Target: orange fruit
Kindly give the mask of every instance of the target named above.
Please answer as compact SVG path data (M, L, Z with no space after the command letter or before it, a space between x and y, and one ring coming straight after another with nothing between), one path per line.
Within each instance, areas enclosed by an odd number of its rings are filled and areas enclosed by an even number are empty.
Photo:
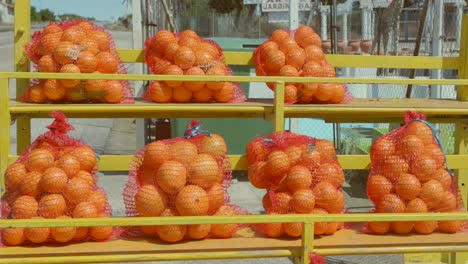
M194 66L196 61L196 57L194 51L190 48L185 46L181 46L177 51L174 56L174 63L182 69L185 70L190 68Z
M37 84L29 87L29 92L28 96L31 102L34 103L45 103L47 100L48 99L44 93L42 84Z
M168 42L165 48L163 53L165 58L170 61L173 61L175 54L180 47L177 42L170 42L169 44Z
M91 22L87 21L81 21L77 26L82 29L85 33L87 33L94 29L94 25Z
M46 218L55 218L61 215L63 215L66 209L66 202L63 196L59 194L50 194L43 196L40 200L38 206L38 214L43 217Z
M262 198L262 204L264 209L268 212L270 212L272 208L272 204L270 199L269 192L267 192ZM289 206L289 201L287 202L287 209ZM290 201L290 197L288 194L289 198Z
M79 41L85 37L86 37L86 33L81 28L73 26L64 30L61 39L61 41L67 41L73 43L79 43Z
M314 61L307 61L304 65L302 69L302 72L301 76L322 77L320 76L323 76L323 69L321 65L318 62Z
M437 144L431 144L433 143L426 145L423 152L433 159L436 163L436 165L438 168L443 166L445 162L444 157L444 155L441 149Z
M151 48L155 48L156 52L160 53L164 52L166 48L169 44L176 43L176 39L173 33L166 30L159 30L153 38L152 42L151 43Z
M202 239L206 238L209 234L211 229L211 225L209 224L199 224L197 225L188 225L187 228L187 234L190 239Z
M171 88L165 84L161 83L157 81L152 81L148 87L150 95L152 101L158 103L167 103L171 101L172 95L172 88Z
M286 37L279 43L279 47L280 51L281 51L286 54L290 51L295 49L300 48L299 46L294 39L290 37Z
M43 93L49 100L53 101L58 102L65 99L66 93L66 87L62 86L60 82L54 79L49 79L45 81L43 88Z
M88 33L88 37L95 41L97 44L101 52L102 51L109 51L110 49L110 40L107 34L103 31L99 29L95 29L97 30L90 30Z
M171 65L167 67L164 72L165 75L184 75L184 73L183 71L179 66L175 65ZM164 81L164 83L168 86L172 88L180 87L181 86L183 82L181 81Z
M156 74L162 74L168 66L172 65L173 63L167 60L163 57L159 56L155 54L149 53L151 54L145 55L147 56L148 66L149 66L151 71Z
M96 58L97 62L97 65L96 70L100 72L101 73L117 73L118 69L118 62L114 56L110 52L104 51L106 52L101 52L97 54Z
M38 51L38 53L45 55L48 55L53 54L61 42L61 38L63 34L62 32L54 32L56 33L52 33L44 34L40 40L40 47Z
M305 153L304 153L301 159L302 164L303 164L311 171L315 170L319 167L320 161L321 160L320 153L317 151L313 151Z
M57 167L64 171L69 178L73 178L80 170L80 161L74 156L70 154L66 154L59 159L57 163Z
M283 223L283 227L284 233L291 237L298 237L302 236L303 228L303 223Z
M157 237L157 226L139 226L140 230L144 235L152 237Z
M367 194L368 198L376 204L380 202L381 198L385 195L391 193L393 186L391 182L386 178L384 176L378 175L373 175L371 176L370 176L367 182Z
M334 96L335 87L334 84L325 83L321 83L319 84L318 85L317 90L314 95L316 99L317 99L322 102L326 102L331 100Z
M306 60L307 62L312 61L319 62L324 60L325 58L325 56L321 48L317 46L313 45L309 45L305 47L303 47L306 55Z
M189 36L183 36L179 38L178 43L181 47L187 47L193 50L194 51L198 50L201 42L199 37Z
M334 90L334 94L330 101L331 103L335 103L337 104L342 102L345 96L346 90L345 86L341 84L335 84Z
M188 166L189 182L190 182L203 188L210 188L214 184L220 181L221 174L220 173L220 169L217 162L211 155L205 154L198 154L192 161L189 167Z
M217 65L212 67L206 72L206 76L224 76L227 74L225 68ZM225 84L225 82L206 82L206 87L211 90L216 91L221 90Z
M257 141L252 141L247 145L246 150L246 155L248 163L251 164L255 163L257 161L263 161L266 159L268 152L262 140L255 140Z
M48 23L50 24L46 26L43 31L45 33L43 34L47 34L61 32L63 31L57 24L53 23Z
M330 223L325 223L327 224L327 228L324 233L326 235L331 235L335 233L339 228L339 223L335 222L328 222Z
M198 146L198 152L201 154L208 154L210 155L217 160L225 157L227 153L227 146L225 140L218 134L214 133L210 135L212 136L205 136L201 141Z
M4 176L6 188L10 190L14 190L18 189L21 183L27 172L26 167L23 163L21 163L17 162L7 167Z
M189 169L192 161L196 158L198 153L197 146L189 141L183 140L175 143L170 146L170 159L173 160L177 161L181 163L188 169Z
M36 196L40 194L41 188L40 182L42 177L41 173L34 171L32 171L27 173L21 182L20 186L19 187L19 192L23 195Z
M314 180L319 181L323 181L331 183L333 186L337 188L343 185L344 181L344 173L341 167L337 163L333 163L329 162L330 163L325 163L321 164L316 173L315 178Z
M34 171L42 173L45 170L53 165L54 161L54 155L49 151L45 149L35 149L30 152L30 153L28 158L26 162L26 167L28 171Z
M285 183L287 187L291 192L295 192L302 189L309 189L312 183L312 176L309 170L305 167L301 165L296 165L291 168L286 177L285 182Z
M91 191L86 201L87 202L93 204L96 208L98 212L102 212L106 209L107 203L107 198L105 194L99 191Z
M46 242L50 234L50 228L46 227L42 227L40 228L25 228L24 233L25 237L30 241L33 243L41 243ZM45 218L41 217L35 216L37 217L32 217L32 219L43 219Z
M266 51L266 58L262 65L264 65L266 70L271 73L275 73L279 72L280 68L286 64L286 55L282 51L276 50L278 51L271 50L270 51Z
M61 41L56 47L53 53L53 57L57 63L64 65L65 64L70 64L74 62L77 58L79 54L80 49L77 45L67 41Z
M437 180L441 183L445 190L449 190L452 184L452 177L448 171L444 168L441 168L440 170L439 168L433 178Z
M414 229L417 233L422 234L429 234L433 233L438 226L438 222L436 221L418 221L414 223Z
M95 205L91 203L87 202L80 202L79 205L78 203L74 209L72 214L73 218L96 218L98 215L98 211Z
M369 222L368 225L369 228L373 233L378 234L385 234L389 232L390 230L390 222Z
M76 177L69 180L63 191L63 194L69 203L75 205L86 201L91 191L91 187L88 182L80 178Z
M410 234L413 230L413 226L414 226L413 222L391 222L391 228L394 233L401 235L405 235Z
M289 37L289 32L285 30L279 29L273 31L271 36L271 40L277 43L277 44L281 43L282 40Z
M42 177L40 182L41 188L44 191L50 193L61 193L64 189L67 183L68 179L67 175L62 169L55 167L50 167L43 172Z
M58 68L58 66L57 64L51 55L45 55L41 57L38 62L38 71L41 72L57 72Z
M162 190L168 194L176 194L186 185L187 179L187 171L183 164L177 161L165 161L159 168L156 174L155 181Z
M434 137L431 128L422 122L416 121L412 122L411 122L405 126L405 131L404 129L406 135L414 135L420 138L424 144L425 145L426 145L434 143Z
M170 159L170 154L169 150L170 150L168 145L160 141L154 141L147 145L145 150L144 159L143 163L152 167L152 168L157 170L162 164Z
M278 192L273 194L273 201L271 201L271 207L272 211L282 214L289 212L290 208L290 203L292 198L288 193L284 192Z
M79 53L76 64L79 68L80 72L85 73L91 73L95 71L96 71L98 64L97 58L93 52L91 51L86 51L86 50Z
M426 182L432 179L438 168L436 163L434 159L431 157L426 155L422 155L415 158L410 165L410 168L412 172L416 175L421 182Z
M402 156L407 159L413 159L421 153L424 149L424 144L422 140L418 137L414 135L408 135L401 139L397 146L399 152L402 153Z
M456 209L457 207L457 199L455 195L452 192L445 190L443 194L444 198L440 201L438 205L436 205L434 209L438 212L450 212Z
M319 152L321 157L321 161L324 162L328 162L336 159L336 152L333 143L327 140L317 140L315 144L315 148L314 150Z
M272 238L277 238L282 236L284 232L283 225L282 223L266 223L264 224L263 225L263 229L262 229L265 236Z
M181 32L180 31L179 38L188 37L192 37L199 38L199 36L195 31L191 30L185 30Z
M327 64L323 66L323 77L336 77L336 72L333 66L329 64Z
M80 162L80 169L86 171L90 172L95 168L96 164L96 159L97 161L96 155L92 149L90 147L86 146L82 146L75 148L71 153L71 155L75 156Z
M313 188L313 193L315 197L315 204L325 209L326 209L333 206L333 203L337 200L338 196L338 192L335 186L328 182L318 182Z
M135 196L135 203L136 209L140 216L159 216L164 210L166 208L167 200L166 196L163 192L152 185L143 185L138 191Z
M459 231L461 229L462 225L462 221L439 221L438 224L439 231L445 233L455 233Z
M52 238L57 242L61 243L65 243L70 241L75 237L76 233L76 227L57 227L55 228L51 228L50 233ZM71 217L63 215L55 218L59 219L71 219Z
M395 145L392 140L385 138L381 138L374 143L371 148L371 153L373 160L373 162L380 162L384 160L386 156L393 155L395 152Z
M195 51L195 58L196 56L195 65L198 66L205 66L205 67L210 65L215 61L215 57L210 52L210 51L205 50L201 49Z
M315 32L314 31L311 27L303 25L299 27L298 27L295 32L294 34L294 38L298 44L302 47L306 47L313 44L313 40L312 36Z
M408 163L403 159L399 156L394 155L390 155L388 156L387 156L383 163L382 167L382 171L381 171L383 175L384 176L392 182L396 181L400 174L408 172L409 168Z
M192 91L191 91L184 86L179 86L181 87L174 88L173 91L173 98L174 102L179 103L188 103L191 101L192 95Z
M315 203L315 199L313 191L309 189L302 189L295 191L292 196L290 203L291 207L298 213L309 213L314 209Z
M112 236L114 230L112 226L99 226L97 227L90 227L89 229L89 233L91 237L94 241L104 241L108 239ZM96 216L100 218L105 218L109 217L108 215L104 213L101 213Z
M25 235L24 234L24 228L5 228L1 230L1 236L4 243L11 246L17 246L23 244L26 239Z
M293 146L286 148L284 152L288 155L289 160L291 164L292 165L293 165L300 161L302 157L303 153L307 152L306 151L306 146L304 145L301 145L297 146Z
M73 64L64 64L60 69L60 73L81 73L80 68L77 66ZM76 87L80 84L81 80L59 79L60 84L67 89L75 88Z
M284 102L287 103L293 103L297 101L298 99L297 89L296 86L292 85L286 85L285 87L284 98Z
M203 215L207 215L209 207L209 200L208 195L206 191L200 187L195 185L187 185L180 190L177 195L175 199L175 204L176 208L180 215L189 216Z
M408 213L424 213L428 212L428 210L427 206L424 202L424 201L419 198L415 198L407 203L406 206L405 212Z
M73 241L84 241L88 238L88 234L89 228L87 227L78 227L77 226L75 235L72 240Z
M237 224L212 224L211 227L211 232L215 238L227 238L231 237L236 233L238 226ZM216 212L213 216L232 216L236 215L236 213L232 207L226 205L222 205Z
M269 182L268 178L265 173L264 168L266 162L262 161L260 161L257 163L249 166L248 171L248 177L251 184L255 187L259 189L265 189L269 187Z
M214 92L214 99L219 103L225 103L229 102L234 99L235 94L235 90L234 85L230 82L224 82L224 84L222 88L221 89Z
M80 170L75 176L74 178L79 178L85 181L89 186L94 187L95 185L95 181L93 177L90 173L86 171Z
M344 195L342 191L337 191L337 200L332 204L327 207L329 208L325 208L331 213L341 213L343 210L345 206L345 202Z
M272 50L273 51L277 51L279 48L278 44L275 42L271 40L269 40L265 42L260 46L261 50L260 49L262 58L263 61L265 58L263 56L265 53Z
M224 190L223 186L219 183L215 183L211 188L207 190L207 194L209 201L209 207L208 212L215 212L218 208L224 204L224 198L225 200L224 194Z
M94 55L96 55L100 52L98 44L92 38L88 37L86 37L79 42L79 45L83 53L85 51L90 52Z
M284 152L279 150L275 150L271 152L270 153L266 161L265 168L265 173L275 181L279 181L284 174L287 173L290 167L290 163L288 155Z
M314 234L317 235L321 235L325 233L327 231L328 227L328 223L324 222L318 222L314 224ZM320 208L316 208L311 212L314 214L328 214L328 212L327 211Z
M192 93L193 99L193 101L197 103L208 103L213 100L214 92L215 91L208 89L205 85L204 87L197 91Z
M204 50L210 53L213 57L214 58L218 59L220 56L220 50L214 45L209 42L203 41L200 44L199 48L202 50Z
M437 205L445 198L445 192L444 188L441 183L435 180L429 180L429 181L423 184L421 188L420 198L426 203L429 208L433 208L438 206Z
M199 82L201 81L196 82L188 81L183 83L184 87L193 92L201 90L205 84L205 82ZM194 75L203 76L206 74L205 73L201 68L197 67L191 67L184 72L184 75Z
M411 200L417 197L419 194L421 190L421 184L418 179L414 175L406 173L401 173L396 182L394 187L395 187L396 194L405 200Z
M393 194L387 194L382 197L381 202L376 205L376 212L381 213L401 213L405 212L406 208L405 204L402 199L400 199L397 195Z
M157 233L161 240L173 243L173 242L177 242L183 239L187 231L187 226L185 225L160 225L156 227ZM161 214L161 216L178 216L177 212L169 208L166 208Z
M283 66L282 66L279 71L278 74L281 76L291 77L295 77L299 76L299 73L297 69L293 66L287 64ZM290 84L292 83L287 83Z
M11 212L14 218L17 219L28 219L33 217L37 215L37 213L39 206L35 198L31 196L25 195L18 197L13 203L11 207Z
M305 51L301 48L296 48L291 50L290 49L287 53L286 58L286 64L289 65L293 66L295 69L300 70L306 61L306 55Z
M104 80L89 80L85 82L84 89L85 95L87 100L88 99L97 102L102 102L104 97L107 93L105 89L105 85L106 81ZM95 74L100 72L93 72Z

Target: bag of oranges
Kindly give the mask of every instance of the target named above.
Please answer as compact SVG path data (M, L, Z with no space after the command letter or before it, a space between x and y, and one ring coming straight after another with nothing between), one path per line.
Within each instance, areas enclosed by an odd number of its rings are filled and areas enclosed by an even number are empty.
M344 173L337 160L334 145L328 141L288 132L274 132L262 138L256 138L249 143L246 149L246 154L248 162L248 177L251 183L257 188L267 190L262 202L267 214L286 214L291 213L312 214L342 213L344 209L344 196L341 188L344 181ZM269 237L279 237L283 236L298 237L302 235L302 223L270 223L256 226L259 231ZM318 235L327 234L332 234L342 227L343 223L316 223L314 233Z
M375 205L374 213L416 213L465 211L455 177L448 167L438 134L432 124L426 121L425 115L421 113L405 112L404 125L379 138L371 147L371 169L367 184L367 194L369 198ZM380 234L384 234L391 231L397 234L404 235L414 232L422 234L429 234L437 231L447 233L454 233L467 228L466 223L459 221L419 221L415 222L372 222L367 224L364 231Z
M98 168L96 154L89 146L67 135L73 128L67 121L62 112L55 111L51 115L56 120L48 127L49 131L38 137L19 158L16 162L7 167L4 177L6 191L2 198L2 218L14 219L53 218L69 219L74 218L100 218L111 217L112 210L108 202L105 191L98 186L96 172ZM0 230L2 240L5 245L17 246L31 243L36 244L48 242L68 243L86 241L104 241L117 237L120 229L111 227L58 227L56 228L9 228Z
M150 38L145 41L145 61L150 70L153 74L180 75L222 76L233 75L232 71L223 61L222 49L213 41L203 39L195 32L191 30L186 30L179 33L173 33L166 30L160 30L154 37ZM234 103L246 101L245 93L239 83L227 82L194 82L172 81L154 81L149 84L145 93L142 98L145 100L160 103L208 103L212 102L223 103Z
M279 29L273 31L271 38L260 45L254 52L254 60L256 68L256 72L258 76L275 76L298 77L336 77L336 73L334 67L328 63L321 47L321 40L319 35L309 26L301 26L295 30L290 31ZM344 103L351 101L353 97L344 84L318 83L286 83L285 90L285 103L316 103L320 104L329 103L333 104ZM270 89L274 90L275 83L266 83Z
M85 20L73 20L57 23L51 23L42 30L34 33L31 42L25 46L26 53L34 64L35 69L39 72L110 74L118 73L123 74L128 73L117 52L113 39L109 32L97 25ZM97 103L135 103L129 81L105 80L43 79L39 80L35 79L31 81L29 86L20 98L23 102L34 103L86 103L90 102Z
M185 136L177 138L152 142L139 150L132 161L128 180L124 192L124 199L127 216L155 217L160 216L199 216L208 215L229 216L248 213L239 207L229 204L229 196L227 189L230 185L232 177L231 165L227 153L227 147L225 141L220 135L201 130L200 124L194 120L187 128ZM187 225L146 226L128 229L128 235L134 237L142 236L157 237L166 242L176 242L186 239L203 239L208 237L223 238L232 237L243 226L235 224L214 224L212 225Z

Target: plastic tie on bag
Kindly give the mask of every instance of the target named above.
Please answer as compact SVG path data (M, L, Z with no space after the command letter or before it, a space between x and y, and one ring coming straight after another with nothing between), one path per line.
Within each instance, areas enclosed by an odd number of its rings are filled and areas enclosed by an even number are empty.
M419 121L427 125L431 130L434 137L444 156L444 160L445 166L450 175L453 177L455 176L454 172L448 167L446 153L443 147L441 139L439 134L437 130L433 124L427 121L426 122L426 118L425 114L421 113L417 113L409 111L405 113L404 120L404 124L407 125L413 122Z
M188 126L187 124L186 130L184 134L184 138L188 139L196 136L202 134L206 134L210 137L212 137L212 133L206 130L203 130L202 131L200 122L197 120L192 120L190 124Z
M49 114L49 115L55 119L52 123L51 125L47 126L47 127L52 133L57 134L65 134L69 132L70 131L74 130L74 127L68 122L66 117L63 112L58 110L55 110Z
M309 256L310 262L308 263L313 264L326 264L326 262L324 257L316 253L310 253Z

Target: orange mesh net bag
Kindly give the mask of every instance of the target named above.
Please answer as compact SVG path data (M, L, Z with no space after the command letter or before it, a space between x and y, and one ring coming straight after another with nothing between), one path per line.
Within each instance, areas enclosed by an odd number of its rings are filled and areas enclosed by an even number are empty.
M145 41L145 61L150 70L153 74L180 75L221 76L232 76L233 72L223 61L223 54L221 49L218 44L213 41L203 39L195 32L191 30L186 30L179 33L173 33L166 30L160 30L152 37ZM246 101L245 93L239 83L227 82L194 82L172 81L154 81L149 84L145 93L142 98L145 100L157 103L234 103Z
M82 142L66 135L73 128L67 121L62 112L55 111L50 115L56 119L48 127L49 131L38 137L22 154L16 162L7 167L4 177L7 192L2 197L2 219L10 219L59 218L63 219L76 218L100 218L111 217L112 211L105 191L98 186L96 173L98 169L96 155L90 147ZM0 230L2 243L9 246L46 243L69 243L85 241L104 241L116 238L120 235L120 228L106 227L58 227L56 228L9 228Z
M375 205L374 213L416 213L439 212L456 212L465 211L456 180L448 166L438 133L433 125L426 121L425 115L421 113L405 112L404 125L379 138L371 147L371 169L367 184L367 194L369 198ZM371 222L364 226L363 231L378 234L385 234L391 232L402 235L413 233L428 234L435 232L454 233L467 230L467 223L460 221L418 221L416 222Z
M322 50L320 37L310 26L301 26L295 30L290 31L279 29L274 31L269 39L256 48L253 55L256 68L256 72L258 76L312 77L336 77L335 68L328 63ZM344 84L322 83L286 83L285 90L285 104L300 103L333 104L350 102L353 97ZM275 83L267 83L268 87L274 91Z
M231 165L227 153L227 147L225 141L220 135L201 130L199 122L195 120L188 126L184 137L152 142L137 152L131 164L128 181L124 190L124 200L127 216L155 217L160 216L202 216L206 215L227 216L249 214L244 209L228 203L230 199L227 190L230 185L232 177ZM187 239L203 239L208 237L221 238L228 238L234 236L238 230L247 226L235 224L215 224L211 225L187 225L145 226L128 229L126 233L130 237L146 236L151 237L158 237L165 242L177 242Z
M251 183L257 188L267 190L262 202L267 214L286 214L290 213L311 214L343 213L345 207L343 192L341 188L344 181L344 173L336 157L335 149L332 143L328 141L288 132L274 132L262 138L256 138L249 143L246 149L246 154L248 161L248 177ZM302 233L302 223L269 223L256 226L256 230L268 237L300 237ZM331 235L344 226L342 223L329 222L331 223L316 223L314 233L318 235Z
M123 74L128 73L116 50L113 38L107 30L95 24L85 20L71 20L58 23L51 23L42 30L34 33L31 42L25 46L26 53L34 64L34 68L39 72L62 73L112 74L116 73ZM43 79L34 79L19 99L24 102L33 103L126 103L135 103L129 81L107 80Z

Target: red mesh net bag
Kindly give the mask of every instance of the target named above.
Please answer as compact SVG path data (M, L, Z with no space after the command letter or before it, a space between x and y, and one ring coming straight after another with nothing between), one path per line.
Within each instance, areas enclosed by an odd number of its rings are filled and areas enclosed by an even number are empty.
M195 120L188 126L184 137L152 142L137 152L131 164L128 181L124 190L124 199L127 216L153 217L158 216L188 216L221 215L225 216L247 214L245 210L229 203L229 195L227 190L230 185L232 177L231 165L227 153L227 147L225 141L220 135L201 130L200 124ZM145 226L129 229L127 233L129 237L137 237L141 236L158 237L165 242L176 242L186 239L203 239L208 237L225 238L234 236L238 230L246 226L235 224L214 224L212 225L187 225Z
M275 30L270 38L254 50L254 59L257 76L317 77L336 77L335 68L328 63L322 50L320 37L310 26L301 26L295 30L290 31L279 29ZM344 84L320 83L286 83L285 90L285 104L300 103L335 104L350 102L353 97ZM268 87L274 91L275 83L267 83Z
M117 73L122 74L128 73L116 50L113 38L107 30L95 24L85 20L71 20L58 23L51 23L42 30L34 33L31 42L25 46L26 53L34 64L34 68L39 72L111 74ZM23 102L34 103L121 103L135 103L129 81L107 80L83 80L63 79L59 80L53 79L42 80L34 79L20 98Z
M8 166L4 175L6 191L2 198L2 219L62 218L99 218L111 217L112 211L105 191L98 186L96 172L98 168L96 155L90 147L82 142L66 135L73 128L67 121L62 112L55 111L50 115L56 119L48 127L49 131L38 137L19 158L16 162ZM12 246L50 242L63 243L69 243L85 241L103 241L113 239L120 235L120 228L106 227L62 227L58 228L12 228L0 230L3 244Z
M248 162L248 177L251 183L257 188L267 190L262 202L267 214L286 214L290 213L311 214L343 213L344 209L344 196L341 188L344 181L344 173L336 157L335 149L332 143L328 141L288 132L274 132L262 138L256 138L248 144L246 151ZM284 236L297 237L302 236L302 223L270 223L256 226L259 232L269 237L280 237ZM318 235L327 235L332 234L342 227L342 223L329 222L331 223L316 223L314 233Z
M180 75L193 75L222 76L233 75L232 71L223 61L223 55L222 50L216 42L202 39L196 32L190 30L186 30L179 33L173 33L166 30L159 30L156 35L150 38L145 41L145 61L150 70L153 74ZM145 93L142 98L145 100L157 103L209 103L213 102L222 103L236 103L246 101L245 93L239 83L227 82L208 82L154 81L149 84Z
M404 125L379 138L371 147L371 169L367 184L367 194L369 198L375 205L374 213L415 213L438 212L450 212L465 211L460 193L454 175L448 167L439 136L435 128L431 123L427 122L424 114L408 112L404 114ZM362 231L380 234L391 232L403 235L412 233L429 234L434 232L453 233L467 229L466 223L459 221L419 221L415 222L372 222L367 224Z

